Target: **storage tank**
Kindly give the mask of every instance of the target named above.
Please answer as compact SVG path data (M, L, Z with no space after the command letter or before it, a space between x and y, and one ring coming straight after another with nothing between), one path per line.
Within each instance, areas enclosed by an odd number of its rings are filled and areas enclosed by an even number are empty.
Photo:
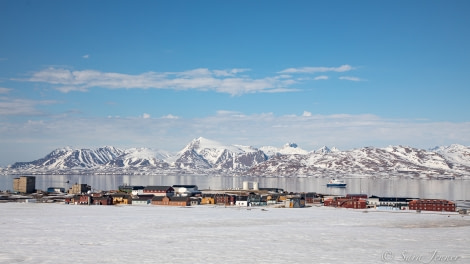
M258 182L253 182L253 190L259 190Z
M244 181L243 184L243 190L249 190L249 182L248 181Z

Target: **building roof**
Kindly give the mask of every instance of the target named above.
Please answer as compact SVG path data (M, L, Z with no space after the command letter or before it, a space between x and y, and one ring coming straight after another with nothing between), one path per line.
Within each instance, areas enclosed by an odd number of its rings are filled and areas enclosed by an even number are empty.
M173 185L173 187L182 188L180 187L187 188L193 188L197 189L197 185Z
M378 197L379 201L388 202L400 202L405 201L414 200L417 198L403 197L383 197L375 196L371 196L368 198L373 198L377 199Z
M140 195L132 199L134 201L144 201L153 200L151 199L156 196L153 195Z
M189 197L172 197L171 196L170 201L188 201L189 199Z
M237 196L236 200L239 201L248 201L248 196Z
M174 191L173 187L169 186L147 186L143 189L146 190L163 191L173 190Z
M115 197L119 197L126 198L130 198L132 197L128 194L124 193L115 193L110 196Z
M111 198L108 196L101 196L99 197L93 197L93 200L107 200Z
M417 199L419 200L414 200L410 201L410 203L427 204L449 204L451 205L455 203L453 202L448 200L438 199Z

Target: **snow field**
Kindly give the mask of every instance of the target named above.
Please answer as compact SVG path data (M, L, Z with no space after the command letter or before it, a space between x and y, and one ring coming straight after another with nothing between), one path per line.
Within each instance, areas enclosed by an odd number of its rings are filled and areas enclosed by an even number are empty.
M8 203L0 205L0 232L2 236L2 246L0 250L0 263L191 263L383 263L384 253L388 259L390 252L393 257L387 263L420 263L413 260L404 261L403 257L415 255L430 259L432 252L460 257L456 263L469 263L470 217L455 214L369 211L317 207L298 209L251 208L198 206L185 208L177 207L141 206L86 206L55 204L31 204Z

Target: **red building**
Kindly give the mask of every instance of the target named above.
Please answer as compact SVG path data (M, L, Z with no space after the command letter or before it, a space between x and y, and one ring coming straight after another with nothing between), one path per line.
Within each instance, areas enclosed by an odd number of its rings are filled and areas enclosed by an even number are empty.
M454 212L456 211L456 207L455 203L452 202L447 200L431 199L421 199L417 200L413 200L409 202L409 209L412 210L433 211L445 211Z
M90 205L92 200L90 195L82 194L84 195L76 195L72 198L71 202L75 204L86 205Z
M214 196L215 204L233 205L235 205L236 201L236 197L235 195L223 194L215 194Z
M113 205L113 199L112 197L108 195L103 195L105 196L93 197L92 198L92 203L95 205Z
M189 206L191 205L190 201L190 197L176 197L160 196L156 196L152 198L151 203L153 205L157 205L176 206Z

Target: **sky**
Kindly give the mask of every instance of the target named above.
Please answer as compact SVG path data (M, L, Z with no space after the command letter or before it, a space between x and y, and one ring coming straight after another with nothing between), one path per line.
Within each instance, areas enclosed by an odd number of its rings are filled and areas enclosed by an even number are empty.
M369 146L405 145L420 148L454 144L470 145L470 15L470 2L464 1L167 1L41 1L6 0L0 3L0 166L41 158L54 149L63 147L90 148L113 146L121 148L144 147L175 152L180 150L194 138L203 137L227 144L280 147L289 141L306 150L314 150L326 145L344 150Z

